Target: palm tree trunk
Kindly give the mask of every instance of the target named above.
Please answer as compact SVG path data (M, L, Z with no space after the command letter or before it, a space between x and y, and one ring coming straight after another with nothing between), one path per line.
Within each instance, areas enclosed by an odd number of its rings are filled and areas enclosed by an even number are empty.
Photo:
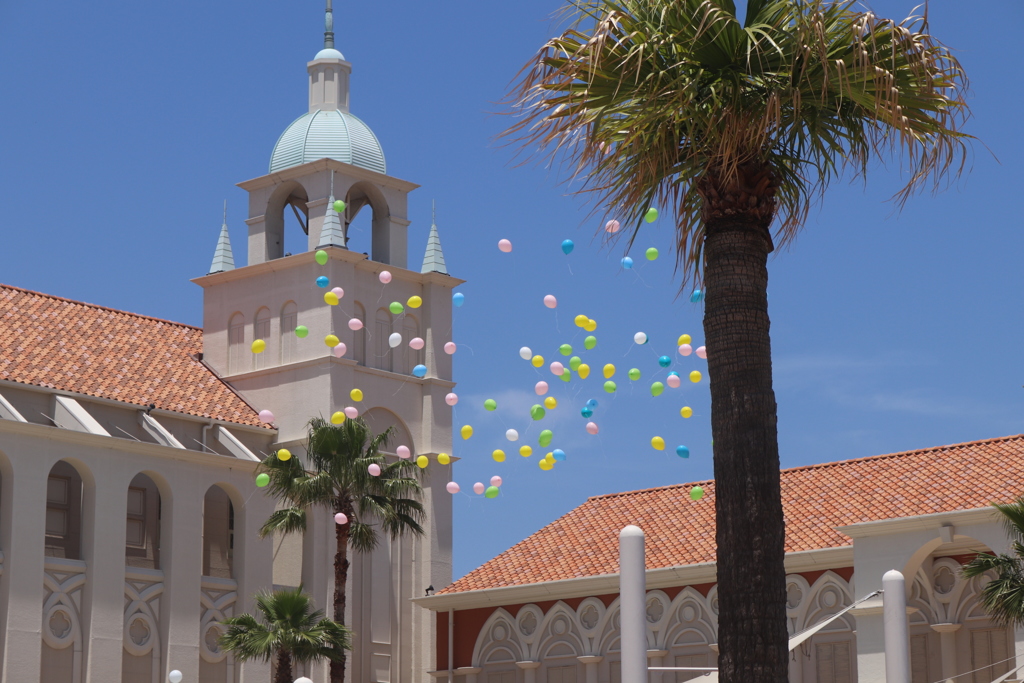
M350 564L347 557L349 528L349 524L336 525L336 549L334 567L333 621L345 625L346 592L348 573ZM330 661L330 683L344 683L347 655L343 649L339 661ZM354 512L349 505L347 509L341 509L345 507L339 504L335 506L335 512L342 512L351 520Z
M788 639L785 610L784 523L781 501L776 402L773 390L767 297L767 256L773 249L769 229L776 208L768 170L756 169L726 189L712 179L701 188L704 197L706 298L704 324L712 405L719 616L719 676L722 683L784 683L788 678Z
M291 656L290 652L284 649L278 650L276 668L276 672L274 678L274 683L293 683L292 675Z

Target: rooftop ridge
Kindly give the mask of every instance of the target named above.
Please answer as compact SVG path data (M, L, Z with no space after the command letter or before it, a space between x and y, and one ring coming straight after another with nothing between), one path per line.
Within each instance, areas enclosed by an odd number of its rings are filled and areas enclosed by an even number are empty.
M50 294L8 284L0 283L0 289L6 289L20 292L31 295L86 307L130 316L176 326L202 332L202 328L197 326L147 315L100 305Z

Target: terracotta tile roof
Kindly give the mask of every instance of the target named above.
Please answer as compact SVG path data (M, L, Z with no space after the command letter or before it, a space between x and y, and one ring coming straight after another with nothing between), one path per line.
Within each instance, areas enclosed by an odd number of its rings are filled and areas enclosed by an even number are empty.
M0 284L0 379L77 393L139 405L156 404L160 409L242 424L261 426L257 412L193 355L203 352L203 334L199 328L71 300Z
M836 527L863 522L985 507L992 502L1008 501L1024 492L1024 435L782 470L782 494L787 527L786 552L850 546L851 539L837 531ZM617 534L627 523L639 525L647 535L647 568L654 569L716 561L714 482L700 482L594 497L439 592L443 594L618 573ZM699 503L689 500L689 490L699 483L707 493Z

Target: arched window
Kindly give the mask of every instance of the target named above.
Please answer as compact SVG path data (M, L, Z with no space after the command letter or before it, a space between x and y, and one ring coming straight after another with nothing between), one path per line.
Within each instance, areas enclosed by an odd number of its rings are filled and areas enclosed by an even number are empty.
M270 344L271 326L271 314L269 308L263 307L257 311L254 321L254 332L253 336L254 340L259 339L264 341ZM267 367L269 356L267 350L258 354L254 354L254 360L253 367L256 369Z
M232 578L234 535L234 509L228 494L218 486L214 485L207 492L204 499L203 520L203 536L202 571L204 576L220 578Z
M394 368L396 372L400 372L404 374L411 374L414 367L422 362L422 350L415 350L409 346L409 342L420 334L418 322L415 317L407 313L402 323L402 332L403 342L401 347L395 351L400 351L398 357L402 358L402 366Z
M377 311L375 321L374 338L373 366L381 370L392 371L392 355L388 340L391 333L392 325L392 318L391 313L386 309L382 308Z
M61 461L54 465L50 472L47 482L46 515L45 524L45 556L77 560L81 560L82 514L82 497L83 489L82 480L77 470L69 463Z
M126 533L125 562L126 566L160 569L160 532L161 504L160 493L154 482L146 474L137 474L129 485L126 518Z
M297 306L294 301L289 301L282 308L280 319L280 343L281 363L285 364L293 362L297 360L297 338L294 331L298 325L297 314Z
M366 316L364 307L358 302L354 302L353 316L361 321L364 325L357 331L353 332L353 341L352 345L353 351L353 356L357 363L361 365L367 365L366 358Z
M244 318L241 313L234 313L230 319L228 329L228 374L231 374L246 371L245 362L247 360L244 347L245 337L245 329Z

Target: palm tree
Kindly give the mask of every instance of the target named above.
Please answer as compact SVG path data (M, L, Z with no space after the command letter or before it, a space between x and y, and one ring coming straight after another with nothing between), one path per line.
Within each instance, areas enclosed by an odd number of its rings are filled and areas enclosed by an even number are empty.
M405 459L388 463L380 451L387 443L392 433L390 428L375 436L361 419L347 420L340 425L334 425L319 417L309 421L306 451L307 471L297 457L282 461L274 453L262 462L261 469L270 475L269 492L289 506L274 512L260 530L261 537L277 532L287 534L306 530L306 511L312 507L325 508L332 514L344 514L348 523L336 524L336 547L334 567L333 619L340 624L345 624L346 587L350 563L348 557L349 546L359 552L368 552L377 547L380 530L393 540L407 533L423 534L420 522L425 514L419 499L422 488L415 473L417 466ZM346 658L343 652L339 658L330 660L331 683L343 683ZM369 474L368 469L373 463L382 470L379 476Z
M974 578L993 571L996 577L985 585L981 593L982 605L992 618L1001 626L1024 626L1024 495L1011 503L993 505L1004 517L1003 521L1007 532L1012 541L1011 554L998 554L980 553L971 561L962 567L963 577Z
M767 304L767 254L794 239L805 216L831 182L845 175L866 176L870 162L895 158L910 172L907 184L895 197L899 205L925 184L937 189L963 171L968 147L962 125L969 114L963 99L967 79L952 53L929 34L926 17L912 17L899 24L853 9L853 0L748 0L742 24L732 0L569 0L570 28L548 42L523 69L510 94L520 120L505 132L525 155L567 165L574 192L593 198L594 212L621 219L632 244L650 208L659 206L676 224L677 261L685 288L689 283L706 288L704 325L712 403L719 596L719 670L722 683L785 681L788 661L785 610L784 529Z
M257 593L254 600L261 619L247 613L227 619L222 623L228 628L219 639L219 644L241 661L255 659L266 662L276 657L276 669L274 683L292 683L292 660L303 663L326 658L333 662L342 658L345 650L350 649L350 631L343 625L324 617L324 613L319 610L314 611L310 597L300 588Z

